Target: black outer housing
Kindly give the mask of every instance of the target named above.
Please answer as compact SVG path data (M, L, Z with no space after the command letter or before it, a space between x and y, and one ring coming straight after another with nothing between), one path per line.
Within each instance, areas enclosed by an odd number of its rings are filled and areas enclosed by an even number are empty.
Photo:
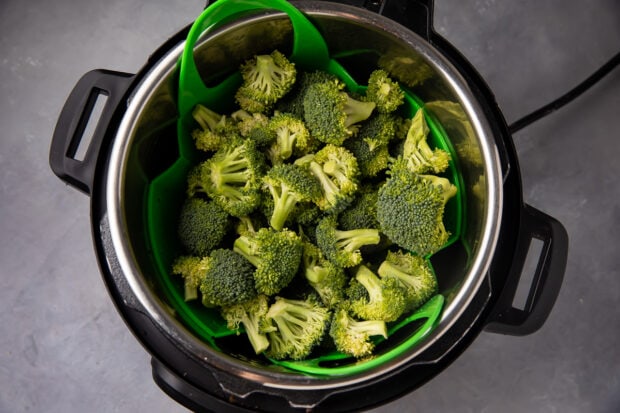
M523 262L531 237L536 235L527 218L532 216L524 203L516 153L507 125L491 91L477 72L458 51L432 29L432 0L371 2L345 0L341 2L374 10L408 27L425 38L449 60L466 80L490 124L500 158L504 177L500 237L487 277L470 304L449 331L436 341L411 364L378 378L335 390L316 391L308 397L320 400L315 411L360 411L389 402L421 386L443 370L459 356L485 327L497 332L515 334L527 334L537 329L544 321L548 312L542 311L522 325L521 315L511 305ZM168 395L193 411L216 412L272 411L297 411L288 404L285 391L281 397L254 392L242 399L233 397L222 390L216 378L194 357L183 352L171 338L156 326L133 294L117 262L116 255L110 240L106 206L106 178L112 141L126 108L126 102L133 89L152 66L174 46L185 39L189 30L188 26L172 37L152 54L143 69L131 78L122 74L125 91L115 90L115 104L105 130L97 130L93 139L99 147L98 157L88 164L90 183L86 178L78 183L59 175L64 180L91 195L92 235L100 269L109 292L117 309L134 335L152 356L153 379ZM563 227L552 218L545 215L540 219L553 227L554 245L559 251L556 260L566 259L567 239ZM556 262L551 279L554 289L542 299L544 309L550 309L555 301L564 270L563 265ZM64 170L57 153L49 155L53 172ZM60 120L56 130L72 130ZM500 294L508 283L510 287L507 293ZM534 297L532 292L528 302L531 307ZM226 380L240 380L228 376Z

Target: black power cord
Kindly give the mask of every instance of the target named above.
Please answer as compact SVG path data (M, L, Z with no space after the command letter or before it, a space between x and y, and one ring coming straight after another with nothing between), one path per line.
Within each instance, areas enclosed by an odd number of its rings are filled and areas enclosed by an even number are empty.
M599 81L620 64L620 52L619 52L590 76L572 89L555 100L536 110L514 122L508 127L511 134L515 133L527 126L559 109L579 96Z

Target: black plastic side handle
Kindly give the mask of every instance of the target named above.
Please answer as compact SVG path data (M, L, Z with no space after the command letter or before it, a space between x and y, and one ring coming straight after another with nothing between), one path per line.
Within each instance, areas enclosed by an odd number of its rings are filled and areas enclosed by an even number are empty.
M49 161L52 170L59 178L89 195L91 194L94 175L98 156L106 134L118 107L124 98L134 75L126 73L98 69L86 73L77 83L70 94L59 116L54 132L51 145ZM96 121L96 126L93 131L82 159L76 158L76 154L84 135L88 123ZM90 119L97 100L101 95L107 97L98 120Z
M521 226L512 267L508 276L504 287L493 310L487 320L486 331L515 335L526 335L535 332L543 325L550 313L559 293L563 279L566 266L568 251L568 234L560 222L546 214L528 205L524 205L521 214ZM538 262L534 271L532 282L523 309L515 308L513 304L519 283L523 275L523 269L530 250L530 245L533 239L543 241Z

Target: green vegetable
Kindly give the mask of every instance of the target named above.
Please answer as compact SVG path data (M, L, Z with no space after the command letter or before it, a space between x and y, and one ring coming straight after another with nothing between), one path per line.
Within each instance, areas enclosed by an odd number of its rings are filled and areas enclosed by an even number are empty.
M375 103L377 111L383 113L390 113L395 111L404 103L404 93L399 84L391 78L385 70L377 69L371 73L368 82L368 87L366 93L366 100L370 101Z
M326 257L335 264L343 268L354 267L362 262L362 255L359 249L366 245L372 245L380 243L380 235L378 229L370 228L362 228L344 231L337 228L338 223L336 215L329 215L321 220L316 228L316 237L318 246Z
M243 63L240 67L240 71L243 79L243 84L238 89L235 97L240 107L245 110L252 113L267 113L277 101L285 95L292 87L295 82L296 76L296 71L294 63L290 62L283 54L276 50L268 55L259 55Z
M189 198L185 200L180 213L177 228L177 233L182 244L190 254L198 256L203 256L207 255L216 247L221 243L230 226L229 215L218 205L211 201L200 198Z
M406 309L407 304L406 299L406 290L398 280L392 277L380 278L367 267L364 265L360 265L357 270L355 276L355 280L364 287L368 295L368 299L361 296L350 298L351 312L357 316L364 320L382 320L387 322L396 320L403 314Z
M385 321L381 320L369 320L359 321L353 318L348 312L346 306L344 306L335 311L332 319L329 333L334 342L337 350L343 353L359 358L366 356L371 355L375 346L370 337L377 336L388 337L387 329Z
M232 121L224 115L221 115L202 105L198 104L192 112L193 119L200 125L200 129L196 129L192 131L192 135L196 148L203 151L217 151L229 137L237 133L236 127Z
M419 173L440 173L446 170L449 164L450 158L450 154L444 150L439 148L431 149L427 141L428 129L423 110L419 109L413 118L404 143L403 150L403 157L407 162L408 167L412 172Z
M456 194L456 187L445 178L431 175L418 175L409 171L406 160L400 159L391 164L390 176L379 190L377 204L377 218L380 224L380 230L401 247L423 256L436 252L447 242L449 234L444 225L443 220L445 205L450 198Z
M325 259L320 249L310 242L304 242L304 246L301 269L305 278L321 298L323 304L329 308L335 308L344 298L346 286L348 278L344 270L340 267Z
M338 82L324 82L311 84L305 92L303 104L304 110L304 120L311 134L324 143L329 143L340 146L344 141L355 133L357 124L369 118L376 105L372 102L364 102L354 99L342 89L342 84Z
M270 221L271 226L277 230L281 230L290 214L293 212L297 204L301 202L311 202L319 198L321 193L319 184L305 169L293 164L280 164L271 168L263 179L264 184L273 199L274 205Z
M246 215L253 211L260 203L260 184L265 165L264 159L250 140L242 140L231 143L221 148L209 159L203 162L193 169L188 178L188 190L190 197L199 192L204 192L229 214L238 217Z
M422 257L401 251L394 252L390 251L385 259L376 271L381 278L393 277L399 280L406 289L407 311L415 310L436 294L438 290L438 283L433 271L428 261Z
M240 327L242 326L256 354L261 354L269 347L270 343L263 331L263 326L266 322L266 315L269 308L269 303L268 298L264 295L259 295L254 298L241 303L229 306L225 306L221 308L221 314L227 323L227 327L232 330L236 330L240 335Z
M301 300L294 300L276 296L276 302L270 306L266 316L273 326L267 333L270 344L267 355L275 359L287 359L300 360L308 356L316 345L320 343L328 327L331 315L328 309L311 299Z
M402 118L403 90L383 69L371 73L367 88L352 94L341 80L323 71L300 71L279 51L252 57L241 65L242 84L234 94L238 107L225 115L199 104L191 112L198 127L191 134L201 157L187 174L186 195L177 222L178 239L184 250L174 261L170 272L182 277L185 300L200 300L204 306L218 310L229 329L245 335L254 352L275 359L301 360L314 353L336 350L357 358L372 356L378 337L387 338L387 325L420 306L438 292L438 282L427 257L443 246L449 235L442 222L445 205L457 189L445 178L437 176L448 167L450 159L447 152L429 147L428 129L421 109L413 119Z
M307 163L311 174L319 181L323 195L315 202L321 209L329 213L336 213L341 211L347 207L353 199L358 188L359 172L357 161L351 152L344 148L329 144L320 149Z
M197 298L196 287L200 289L203 304L210 307L217 306L226 306L240 303L250 299L257 295L254 285L254 269L243 257L229 249L215 249L209 256L201 258L184 256L177 259L173 267L173 273L181 275L185 279L186 295L186 300Z
M303 121L291 114L287 113L276 113L270 120L268 124L269 131L275 138L275 140L269 149L268 154L272 164L276 165L290 158L294 153L297 155L306 154L314 150L318 147L318 143L310 134Z
M269 295L276 294L290 283L294 277L300 265L303 247L301 239L295 232L285 229L278 231L272 228L262 228L255 233L247 233L235 239L233 250L247 259L256 269L254 273L255 287L259 293Z

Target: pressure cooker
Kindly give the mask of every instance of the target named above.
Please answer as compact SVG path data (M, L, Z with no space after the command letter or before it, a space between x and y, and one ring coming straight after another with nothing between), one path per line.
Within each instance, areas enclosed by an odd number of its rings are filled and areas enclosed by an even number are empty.
M357 411L386 403L422 386L454 361L482 331L516 335L531 334L541 327L548 316L559 292L567 260L568 237L562 223L524 202L517 156L507 125L490 88L459 51L433 30L433 0L336 1L304 1L292 2L310 18L323 35L331 52L352 74L382 65L416 94L444 128L454 148L464 189L463 228L459 242L436 254L433 259L445 305L435 328L414 348L372 368L352 374L331 376L303 374L266 363L254 354L235 354L214 348L191 331L162 291L145 220L149 184L178 157L176 136L178 64L190 26L184 28L152 53L142 69L135 74L104 70L89 71L77 82L61 111L51 142L50 165L56 176L90 196L92 236L99 267L113 303L137 339L151 356L153 377L158 386L179 403L195 411ZM232 18L200 37L193 51L198 68L220 71L232 70L258 50L285 49L291 41L291 24L286 15L273 9ZM103 95L106 99L89 142L82 142L96 103ZM526 299L517 305L514 298L525 282ZM530 274L522 270L527 259L537 262ZM530 246L536 240L541 249L531 258ZM78 147L88 145L83 156L76 156ZM364 50L368 52L348 55L348 50Z

